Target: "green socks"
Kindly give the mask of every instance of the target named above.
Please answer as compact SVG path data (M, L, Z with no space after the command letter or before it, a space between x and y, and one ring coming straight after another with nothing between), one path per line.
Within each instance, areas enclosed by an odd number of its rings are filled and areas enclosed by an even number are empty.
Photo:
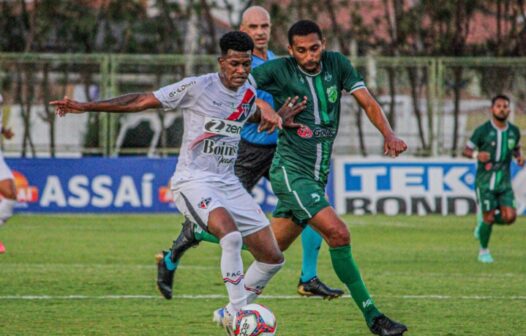
M330 254L334 270L339 278L349 289L353 299L363 314L368 325L371 326L373 319L381 314L376 307L362 279L358 268L352 256L351 245L334 248L330 248Z
M480 243L480 247L483 249L487 249L488 247L489 242L492 230L492 225L491 225L484 222L480 225L479 231Z
M219 239L215 236L205 231L195 224L193 224L193 227L195 238L200 241L205 241L214 243L219 244Z

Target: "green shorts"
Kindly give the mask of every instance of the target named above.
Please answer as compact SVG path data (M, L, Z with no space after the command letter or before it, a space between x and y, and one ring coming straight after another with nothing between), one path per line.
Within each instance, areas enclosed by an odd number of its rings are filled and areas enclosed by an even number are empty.
M477 188L476 190L477 194L477 199L479 206L483 212L487 212L496 209L500 207L509 207L516 208L516 204L514 194L512 188L506 188L498 190L493 190Z
M307 226L307 222L321 210L330 205L325 196L325 186L309 177L292 171L284 166L280 166L272 165L270 172L270 177L272 189L278 200L277 205L273 213L273 217L280 218L292 218L295 223L303 227Z

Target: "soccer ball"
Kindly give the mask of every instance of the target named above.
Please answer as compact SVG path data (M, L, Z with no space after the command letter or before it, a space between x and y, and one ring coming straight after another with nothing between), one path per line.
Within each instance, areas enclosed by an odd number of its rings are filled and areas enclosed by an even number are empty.
M267 307L257 304L248 304L241 309L234 320L233 323L234 334L241 336L274 336L277 328L276 319L274 315Z

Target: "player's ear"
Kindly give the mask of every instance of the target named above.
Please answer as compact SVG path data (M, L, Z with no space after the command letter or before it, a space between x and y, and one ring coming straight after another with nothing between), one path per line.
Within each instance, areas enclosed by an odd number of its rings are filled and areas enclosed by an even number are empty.
M288 45L288 52L290 56L293 56L293 50L291 45Z

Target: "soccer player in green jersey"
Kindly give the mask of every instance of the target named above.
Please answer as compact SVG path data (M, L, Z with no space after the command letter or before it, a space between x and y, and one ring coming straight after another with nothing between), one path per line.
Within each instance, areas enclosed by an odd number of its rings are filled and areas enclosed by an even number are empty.
M325 189L327 182L332 148L339 126L341 91L345 90L351 93L384 137L384 153L394 158L407 149L405 142L397 137L392 130L380 106L368 91L362 78L346 57L337 52L325 51L325 41L317 24L307 20L300 20L289 29L288 36L290 57L269 61L252 70L249 80L255 87L271 93L277 105L281 104L290 96L307 96L307 107L294 118L303 127L280 130L277 148L270 172L272 188L279 201L273 214L272 227L281 250L286 250L308 224L321 234L330 247L330 253L333 267L340 280L348 287L355 302L363 314L371 332L378 335L402 335L407 329L405 325L391 320L379 311L367 290L351 252L349 229L325 198Z
M504 95L497 95L492 100L491 110L492 118L477 128L468 142L463 152L464 157L477 159L476 186L476 192L479 210L478 221L475 235L480 241L478 260L484 263L490 263L494 261L488 248L490 238L492 231L493 224L512 224L516 218L516 209L514 196L511 183L510 166L513 157L515 157L519 166L524 166L524 158L521 153L520 146L520 132L518 128L507 120L510 113L510 99Z

